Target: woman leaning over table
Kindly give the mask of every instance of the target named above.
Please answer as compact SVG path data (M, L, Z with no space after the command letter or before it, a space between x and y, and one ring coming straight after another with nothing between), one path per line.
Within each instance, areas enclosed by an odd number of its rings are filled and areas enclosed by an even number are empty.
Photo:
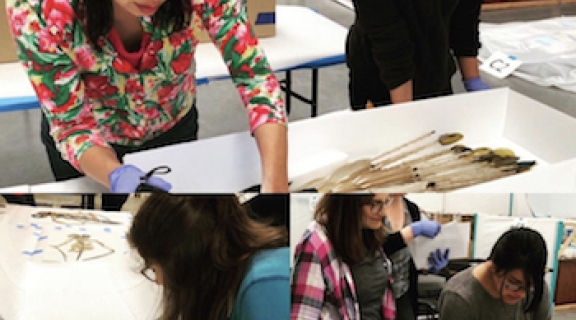
M259 147L262 169L262 191L287 192L287 149L286 118L279 84L270 69L247 18L243 0L7 0L8 18L17 44L19 58L25 66L42 108L42 137L56 181L87 175L116 192L134 192L145 172L135 166L122 164L122 157L128 153L196 139L198 130L194 54L198 41L198 27L203 24L220 51L248 111L250 127ZM170 184L156 176L147 181L156 188L170 190Z
M319 319L388 320L396 318L397 312L394 295L392 289L392 269L388 256L405 247L407 242L418 236L435 237L441 229L440 224L434 221L417 221L392 234L387 234L384 228L383 221L386 207L390 206L394 198L387 194L327 194L319 202L312 224L307 229L295 250L292 286L292 319Z

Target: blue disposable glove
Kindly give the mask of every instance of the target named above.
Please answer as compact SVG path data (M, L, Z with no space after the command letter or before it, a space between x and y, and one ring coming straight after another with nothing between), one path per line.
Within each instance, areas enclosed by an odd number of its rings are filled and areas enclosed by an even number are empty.
M467 80L463 80L463 85L464 83L465 88L468 92L472 92L476 91L487 90L491 89L491 87L483 81L481 77L476 77Z
M111 189L112 192L117 193L133 193L143 181L140 179L147 174L133 165L122 165L110 173L109 177ZM160 178L152 176L145 181L147 184L165 191L169 191L172 187L171 184Z
M432 251L429 256L428 259L428 272L433 273L437 273L441 270L446 267L449 261L449 256L450 250L448 247L443 253L440 249L436 249L436 251Z
M414 237L418 237L418 236L422 235L428 238L434 238L440 232L441 226L439 222L426 220L424 221L419 221L415 222L410 225L412 229Z

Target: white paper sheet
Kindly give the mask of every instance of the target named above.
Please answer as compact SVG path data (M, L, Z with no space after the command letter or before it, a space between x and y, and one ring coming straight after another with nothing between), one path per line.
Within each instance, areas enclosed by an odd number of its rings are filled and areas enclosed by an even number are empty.
M408 246L417 269L428 269L428 259L430 252L431 252L437 249L445 250L446 248L450 248L450 259L459 258L467 258L469 255L470 234L471 230L471 223L467 222L455 222L455 221L443 225L440 233L433 239L429 239L422 236L415 238Z
M72 210L8 205L0 226L0 290L2 298L0 302L0 316L8 320L44 319L51 320L83 319L87 320L112 319L157 319L161 298L161 287L143 277L140 273L141 259L133 250L129 250L127 241L123 238L130 225L130 214L126 212L92 212L122 223L113 225L96 224L72 225L55 223L51 218L32 218L33 213L44 210L78 213L78 210ZM80 262L74 259L64 262L61 254L49 245L63 243L70 234L87 234L114 249L116 253L96 259L83 260L107 252L96 243L92 243L94 249L86 250ZM75 258L75 253L66 251L70 248L70 243L62 249L68 254ZM24 250L32 254L23 254Z

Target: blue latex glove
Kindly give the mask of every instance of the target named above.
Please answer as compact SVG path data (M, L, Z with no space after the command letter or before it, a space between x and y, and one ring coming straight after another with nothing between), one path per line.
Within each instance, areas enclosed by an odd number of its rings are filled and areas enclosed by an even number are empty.
M138 186L142 183L141 178L147 174L133 165L122 165L110 173L109 177L111 189L112 192L117 193L131 193L135 192ZM172 188L171 184L160 178L152 176L145 182L148 184L157 188L168 191Z
M418 221L416 222L415 222L410 225L412 229L414 237L418 237L418 236L422 235L428 238L434 238L440 231L441 227L440 223L439 223L435 221Z
M483 81L481 77L475 77L477 78L472 78L467 80L463 80L463 85L464 83L465 88L468 92L472 92L476 91L487 90L491 89L491 87Z
M440 249L436 249L436 251L432 251L429 256L428 259L428 271L431 273L437 273L448 265L450 249L448 247L443 253Z

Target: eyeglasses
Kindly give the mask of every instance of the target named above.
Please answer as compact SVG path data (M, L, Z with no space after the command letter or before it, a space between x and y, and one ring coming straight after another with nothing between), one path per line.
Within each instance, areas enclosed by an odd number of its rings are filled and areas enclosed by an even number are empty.
M520 285L511 283L509 279L505 277L504 282L504 289L515 292L519 292L522 291L528 294L535 292L533 287L527 288L523 285Z
M141 274L149 280L155 283L157 282L156 274L154 270L149 266L146 266L145 268L141 270Z
M394 201L395 197L393 196L388 196L384 201L380 200L373 200L370 204L369 202L371 213L376 214L378 214L383 208L387 208L391 206Z

